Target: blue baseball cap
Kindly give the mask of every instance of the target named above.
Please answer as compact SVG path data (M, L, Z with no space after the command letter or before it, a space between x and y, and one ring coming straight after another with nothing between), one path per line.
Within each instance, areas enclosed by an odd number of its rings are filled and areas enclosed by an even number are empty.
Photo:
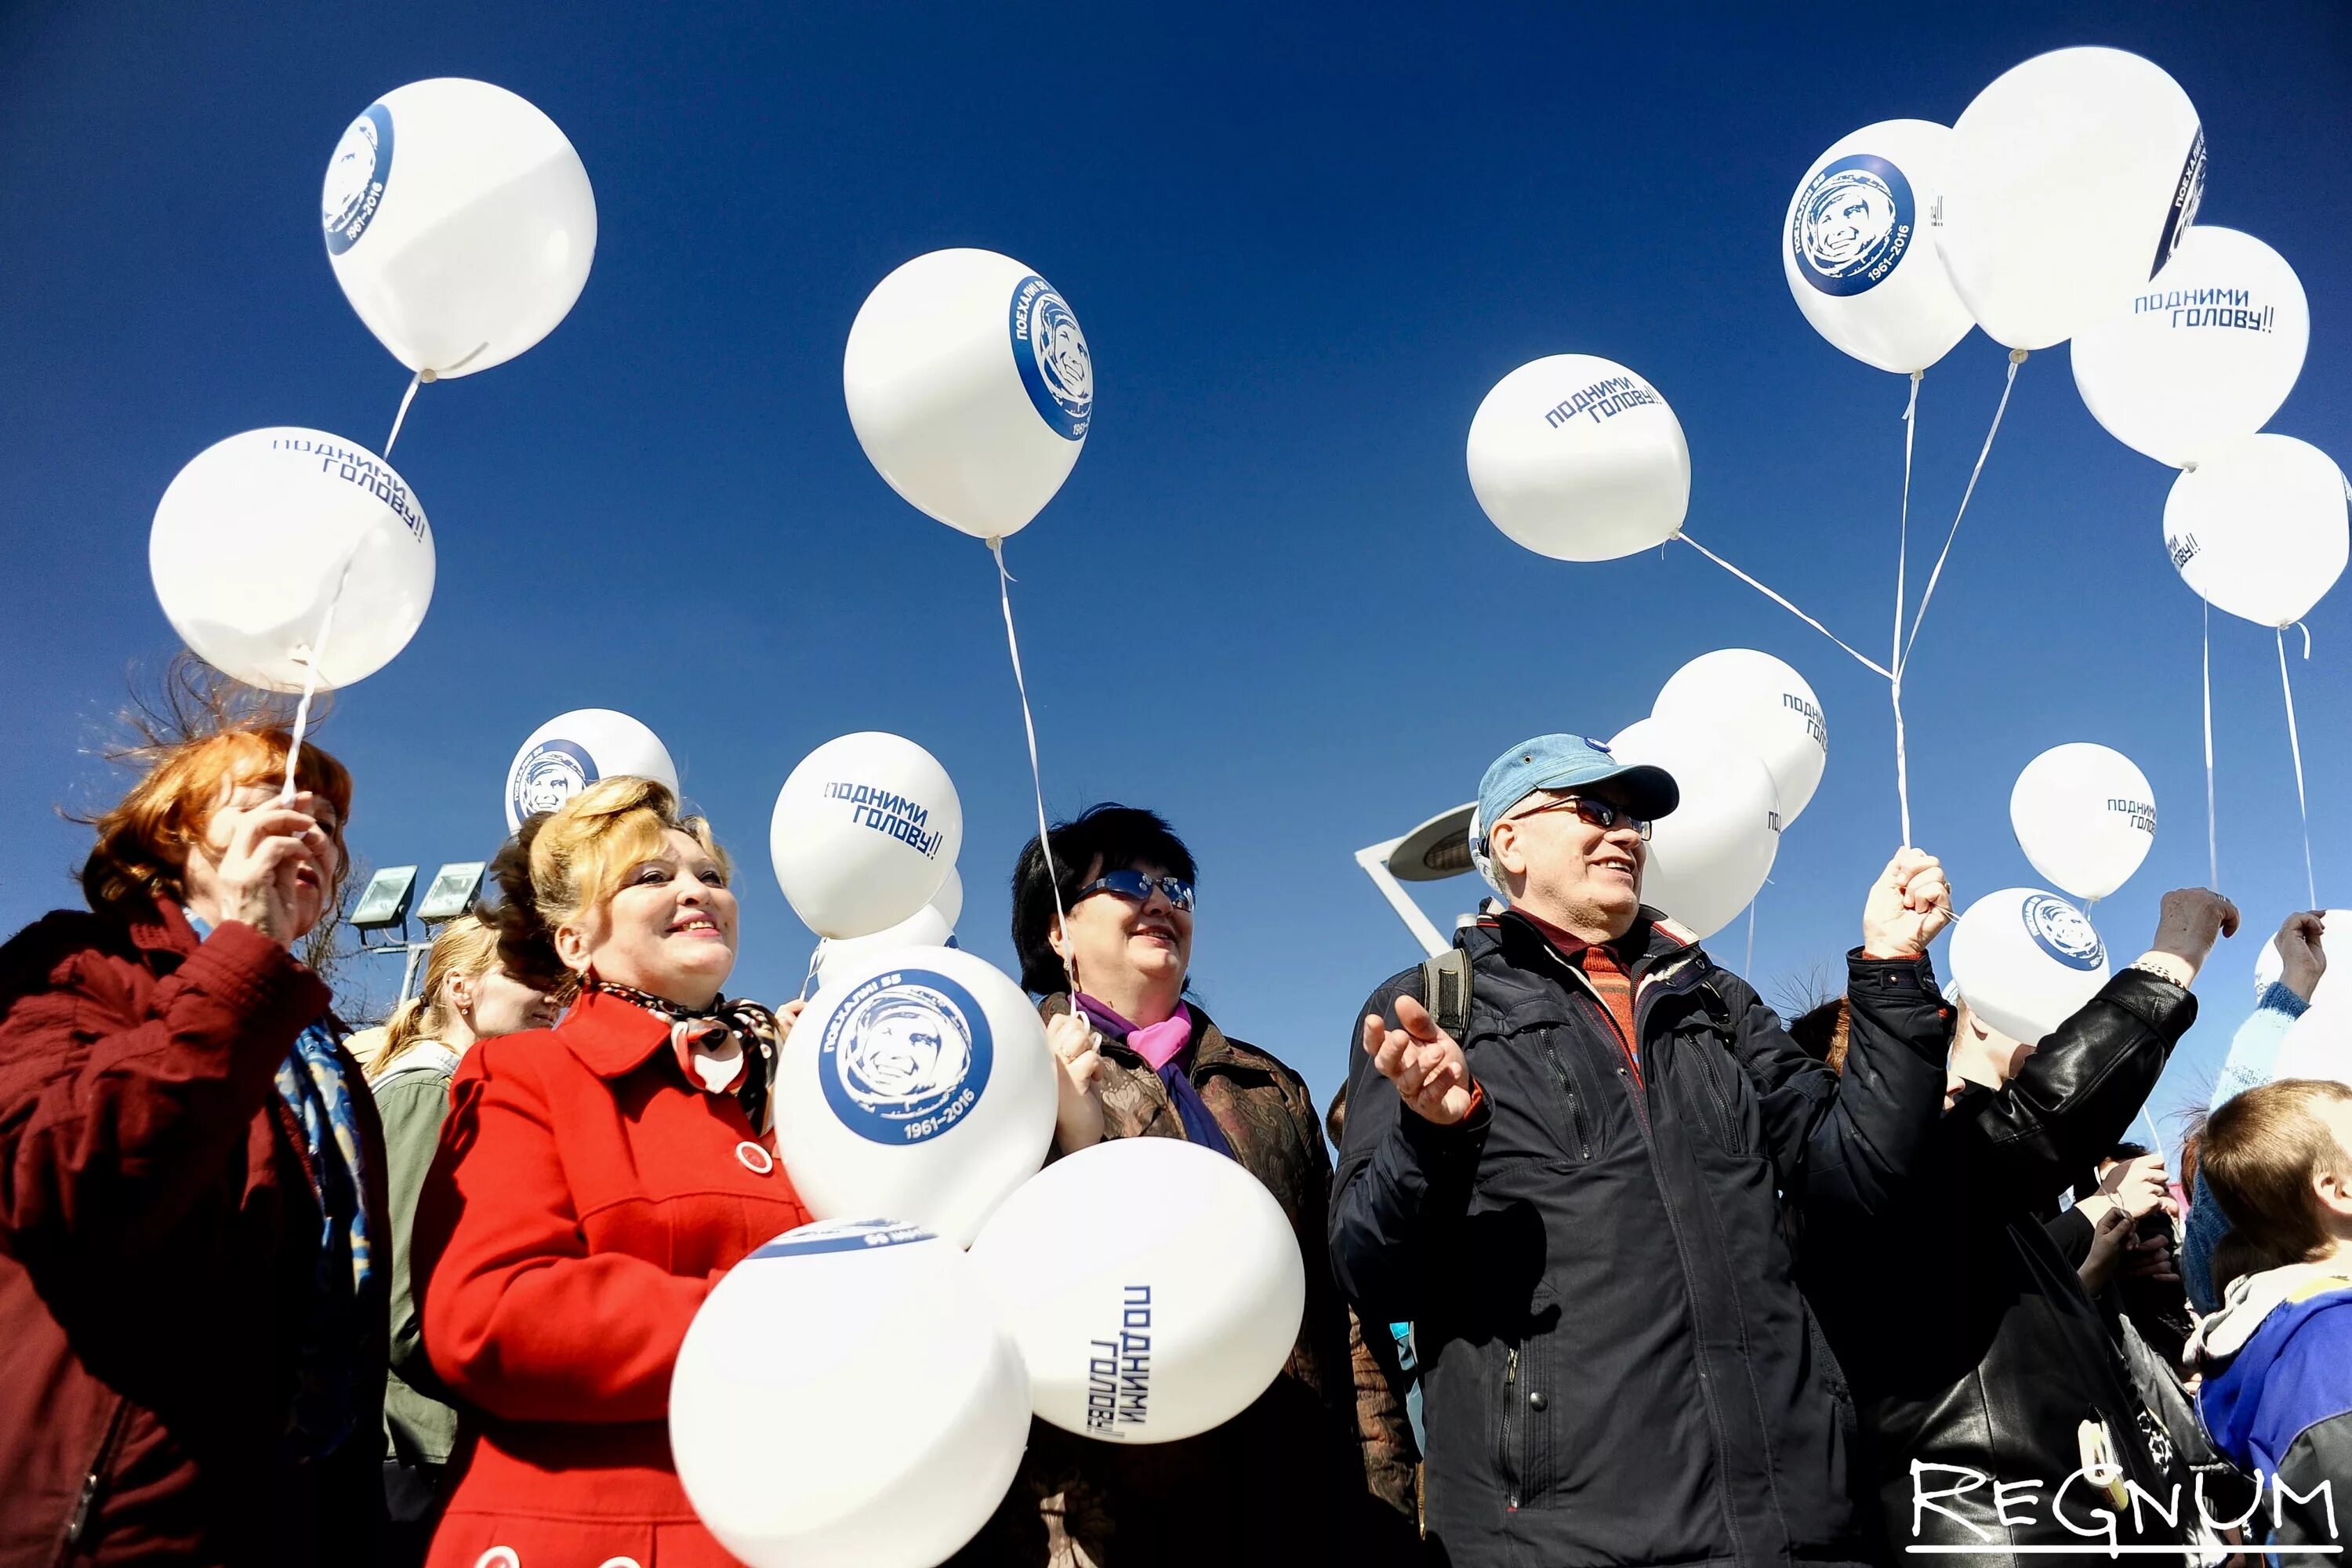
M1537 736L1511 748L1494 762L1483 775L1478 791L1478 850L1486 852L1491 827L1529 795L1539 791L1564 790L1604 783L1614 784L1625 804L1635 815L1654 819L1672 813L1679 804L1679 789L1670 773L1653 765L1619 763L1602 742L1572 734L1559 733Z

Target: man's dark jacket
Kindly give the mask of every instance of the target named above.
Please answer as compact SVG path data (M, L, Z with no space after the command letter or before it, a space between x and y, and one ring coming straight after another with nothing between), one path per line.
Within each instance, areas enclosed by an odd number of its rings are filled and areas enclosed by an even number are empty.
M2035 1212L2122 1138L2197 1012L2186 990L2146 971L2126 970L2042 1042L2003 1091L1970 1086L1938 1124L1905 1203L1879 1216L1804 1211L1801 1279L1859 1398L1870 1477L1892 1545L2084 1545L2060 1518L2095 1527L2108 1500L2078 1479L2059 1498L2059 1486L2083 1467L2081 1425L2101 1421L2126 1475L2161 1506L2191 1479L2164 1443L2152 1447L2141 1430L2143 1402L2105 1317ZM2123 1510L2120 1540L2158 1545L2182 1539L2153 1511ZM1993 1485L2041 1481L2038 1491L2015 1491L2003 1525ZM2220 1489L2206 1493L2215 1517L2233 1517ZM1916 1482L1930 1505L1915 1507L1913 1463L1930 1467Z
M1783 1200L1874 1211L1890 1202L1940 1109L1948 1024L1926 959L1851 959L1852 1044L1844 1082L1798 1047L1750 988L1646 911L1616 951L1633 955L1637 1061L1580 973L1520 916L1507 912L1464 933L1475 985L1465 1050L1485 1103L1460 1125L1438 1126L1412 1112L1357 1050L1331 1232L1338 1275L1368 1321L1412 1320L1424 1371L1427 1531L1451 1564L1769 1564L1859 1563L1864 1551L1846 1478L1854 1416L1843 1380L1793 1280ZM1417 969L1385 984L1363 1008L1391 1019L1398 996L1421 994Z

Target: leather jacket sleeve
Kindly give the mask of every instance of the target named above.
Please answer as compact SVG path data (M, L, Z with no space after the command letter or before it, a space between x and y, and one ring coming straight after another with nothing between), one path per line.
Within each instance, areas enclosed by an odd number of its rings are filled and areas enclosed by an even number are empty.
M1990 1178L2011 1203L2028 1207L2059 1190L2104 1155L2125 1132L2155 1086L2173 1047L2194 1021L2198 1002L2189 991L2146 971L2127 969L2113 976L2094 998L2046 1037L2002 1092L1975 1096L1983 1178Z
M1760 1099L1766 1141L1786 1192L1810 1205L1828 1204L1867 1215L1889 1211L1917 1163L1941 1109L1950 1026L1927 959L1873 960L1856 950L1849 955L1850 1044L1843 1078L1805 1053L1743 981L1725 984L1726 994L1742 1005L1735 1026L1735 1052Z

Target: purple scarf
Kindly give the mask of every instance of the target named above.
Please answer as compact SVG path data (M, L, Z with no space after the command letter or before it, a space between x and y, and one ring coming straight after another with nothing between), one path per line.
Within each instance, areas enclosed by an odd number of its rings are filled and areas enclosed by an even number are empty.
M1194 1024L1190 1008L1180 1002L1177 1012L1159 1026L1137 1026L1095 998L1081 993L1074 994L1073 1003L1105 1037L1137 1052L1156 1070L1178 1112L1187 1141L1233 1158L1232 1145L1180 1061L1190 1047Z

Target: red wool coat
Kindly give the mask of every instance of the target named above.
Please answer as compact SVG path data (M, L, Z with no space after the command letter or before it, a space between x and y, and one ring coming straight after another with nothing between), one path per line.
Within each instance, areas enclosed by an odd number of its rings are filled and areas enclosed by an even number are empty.
M135 915L54 912L0 947L0 1568L129 1563L339 1565L368 1562L382 1513L379 1377L363 1378L354 1436L333 1454L297 1468L276 1461L296 1384L296 1350L310 1295L320 1220L292 1115L276 1091L275 1075L301 1029L328 1011L329 988L276 942L244 922L223 922L201 944L176 905ZM374 1236L384 1235L383 1146L369 1095L355 1093ZM380 1319L350 1352L362 1366L383 1360L385 1326Z
M445 1516L428 1556L429 1568L694 1568L733 1562L696 1520L671 1465L666 1406L675 1357L692 1317L719 1277L754 1247L812 1217L734 1098L688 1087L661 1019L625 1001L592 992L554 1028L489 1040L470 1050L451 1082L452 1107L419 1206L414 1242L426 1355L467 1411Z

